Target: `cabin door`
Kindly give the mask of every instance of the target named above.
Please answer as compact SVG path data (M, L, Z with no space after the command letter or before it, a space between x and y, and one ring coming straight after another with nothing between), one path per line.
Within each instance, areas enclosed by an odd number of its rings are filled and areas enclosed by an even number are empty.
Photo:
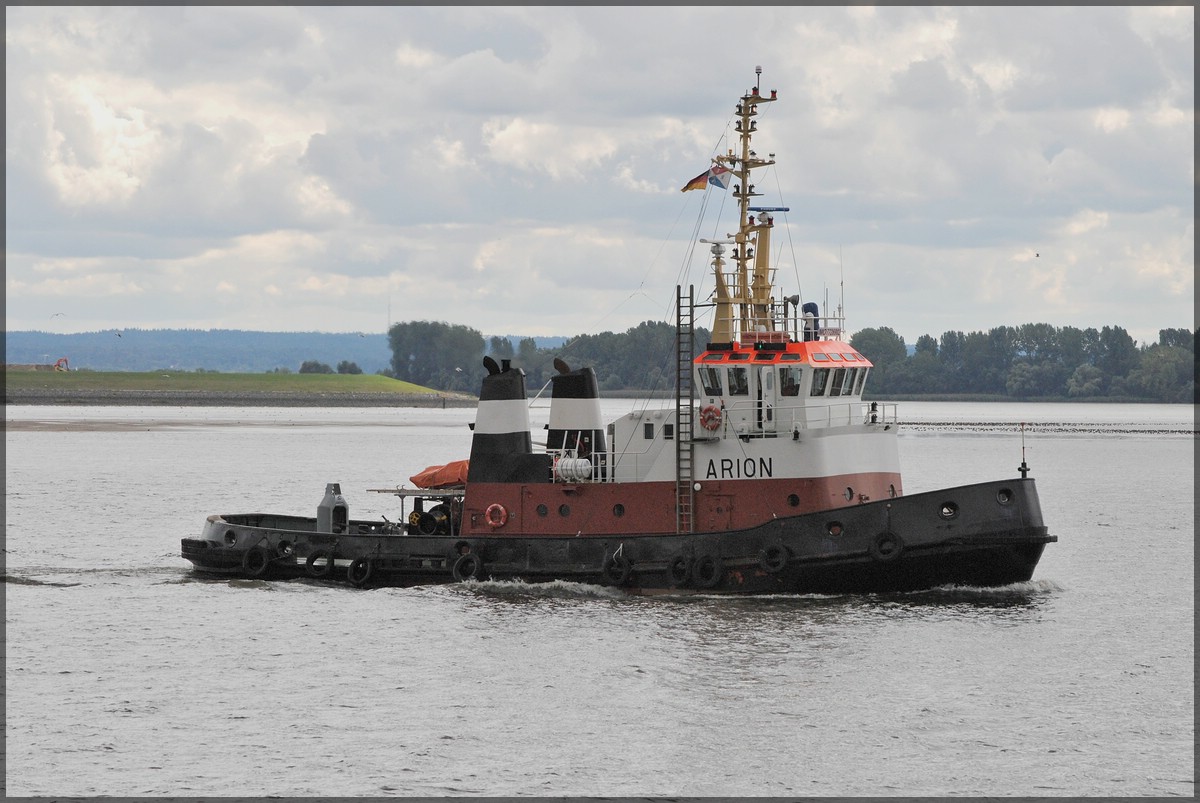
M774 365L760 366L757 385L756 414L756 423L763 432L772 432L776 431L777 407L777 391Z

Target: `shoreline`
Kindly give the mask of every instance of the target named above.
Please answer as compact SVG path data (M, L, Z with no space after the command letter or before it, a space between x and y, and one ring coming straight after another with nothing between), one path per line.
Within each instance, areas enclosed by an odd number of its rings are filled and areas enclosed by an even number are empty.
M162 391L150 390L112 390L16 389L5 388L5 405L88 406L257 407L371 407L464 408L477 406L478 398L459 394L304 393L288 392Z

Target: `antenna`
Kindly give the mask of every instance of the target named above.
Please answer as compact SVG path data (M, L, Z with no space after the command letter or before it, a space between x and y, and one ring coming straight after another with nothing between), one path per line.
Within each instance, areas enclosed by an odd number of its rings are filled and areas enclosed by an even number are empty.
M1023 479L1027 477L1029 469L1026 462L1025 453L1025 445L1024 438L1026 423L1021 421L1020 425L1021 441L1022 461L1019 467L1019 471Z
M758 88L761 86L760 82L760 78L762 71L761 65L756 65L755 70L756 76L755 83L755 87Z
M838 316L841 320L844 316L844 270L842 260L842 245L839 243L839 299Z

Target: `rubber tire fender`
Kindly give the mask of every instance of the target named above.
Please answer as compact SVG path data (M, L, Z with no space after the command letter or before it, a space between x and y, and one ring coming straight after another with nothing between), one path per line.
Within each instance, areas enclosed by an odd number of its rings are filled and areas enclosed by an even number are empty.
M683 554L679 554L672 558L668 565L666 573L668 581L673 587L686 587L692 578L692 563L687 556Z
M347 569L347 580L353 585L360 588L365 586L370 580L373 574L374 564L371 558L365 557L360 557L353 560Z
M632 573L632 562L622 554L608 556L605 560L602 571L605 580L610 584L616 586L621 586L627 583Z
M244 555L242 561L242 570L248 578L261 578L266 575L272 561L272 557L268 550L261 546L256 545L249 548Z
M875 536L872 540L869 548L869 552L872 558L881 563L891 562L898 558L904 550L904 544L902 538L898 535L889 531L883 531Z
M318 549L311 553L307 558L305 566L307 574L311 577L318 579L326 578L330 576L334 567L334 557L332 551L323 549ZM318 560L322 560L325 562L321 566L316 565Z
M473 552L469 552L459 556L453 565L452 570L452 575L455 581L460 582L471 579L481 579L483 572L483 563L479 555Z
M697 586L704 589L711 589L719 585L724 575L723 562L719 556L712 554L703 554L696 559L693 569L693 574Z
M787 547L782 544L771 544L764 548L759 554L759 563L762 568L769 573L774 574L783 570L786 566L791 556Z

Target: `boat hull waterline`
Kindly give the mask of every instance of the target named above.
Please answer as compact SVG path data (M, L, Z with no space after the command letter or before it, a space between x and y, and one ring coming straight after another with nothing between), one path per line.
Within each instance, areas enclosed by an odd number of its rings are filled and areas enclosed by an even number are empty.
M988 482L785 517L739 531L685 534L554 536L486 535L473 537L392 533L378 522L348 521L345 533L317 532L317 518L264 514L212 515L199 539L183 539L183 554L200 574L264 579L308 579L371 587L399 587L486 580L538 583L556 580L618 587L630 594L679 593L748 594L859 593L921 590L949 585L996 587L1030 580L1046 544L1055 541L1043 524L1034 480L1024 478Z

